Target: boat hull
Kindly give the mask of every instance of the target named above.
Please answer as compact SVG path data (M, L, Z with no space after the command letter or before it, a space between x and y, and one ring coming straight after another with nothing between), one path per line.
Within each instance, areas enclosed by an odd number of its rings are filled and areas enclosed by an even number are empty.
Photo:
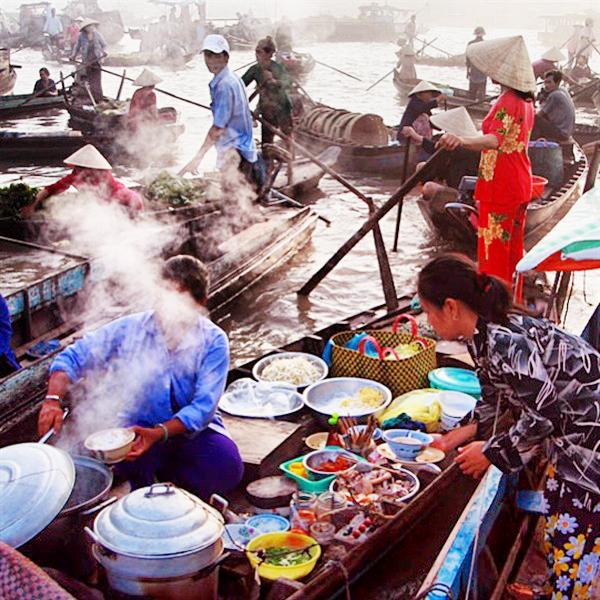
M36 113L53 109L61 109L65 107L64 97L62 95L47 97L41 97L31 98L31 94L18 94L20 95L0 96L0 119Z

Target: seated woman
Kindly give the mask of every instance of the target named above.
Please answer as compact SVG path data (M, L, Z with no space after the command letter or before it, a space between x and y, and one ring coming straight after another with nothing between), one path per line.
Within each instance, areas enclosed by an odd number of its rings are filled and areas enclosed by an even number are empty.
M148 69L144 69L132 84L140 88L134 92L130 102L128 117L128 124L130 129L136 130L145 125L155 125L158 118L157 100L154 87L163 80L157 76Z
M36 81L35 86L34 84L33 94L42 97L46 97L57 96L58 94L54 80L50 79L50 74L47 68L44 67L39 70L40 79Z
M96 430L112 425L130 426L137 436L127 460L118 466L118 473L130 481L134 489L152 484L155 479L172 482L205 499L213 493L226 493L238 485L243 475L243 464L236 446L224 426L217 410L217 405L225 387L229 363L229 349L226 334L203 315L208 298L209 274L206 266L195 257L180 255L167 260L162 269L162 286L155 309L120 318L86 335L59 354L51 365L48 392L39 416L38 427L41 434L53 427L58 430L62 423L62 403L73 384L85 379L89 395L92 389L102 403L119 399L118 406L110 407L113 424L97 417ZM87 402L79 407L82 413L103 409Z
M72 186L83 192L88 192L106 202L116 202L125 206L133 211L141 211L144 207L142 197L136 192L127 188L124 184L115 179L111 173L112 168L110 164L98 150L93 145L89 144L74 153L63 161L67 165L74 168L72 173L62 178L58 181L41 189L38 193L34 202L22 209L22 216L26 218L30 217L38 205L47 198L66 191Z
M422 196L429 201L438 196L443 199L444 203L454 200L458 195L457 189L463 176L472 176L477 175L480 153L465 149L460 149L459 153L447 154L446 160L442 161L432 178L440 182L428 181L423 185ZM447 111L434 114L429 118L432 126L444 132L467 137L477 135L477 130L467 110L463 107L458 107ZM411 127L404 127L402 133L405 137L410 138L418 145L422 146L424 158L428 159L435 151L437 142L436 137L428 139L420 135ZM416 165L418 169L422 165Z

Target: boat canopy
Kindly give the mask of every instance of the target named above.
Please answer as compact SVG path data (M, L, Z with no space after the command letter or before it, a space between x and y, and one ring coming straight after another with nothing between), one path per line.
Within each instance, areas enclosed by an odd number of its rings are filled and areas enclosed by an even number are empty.
M584 194L558 224L523 257L517 266L517 271L524 272L529 270L546 271L575 271L595 269L600 268L600 187L596 186Z

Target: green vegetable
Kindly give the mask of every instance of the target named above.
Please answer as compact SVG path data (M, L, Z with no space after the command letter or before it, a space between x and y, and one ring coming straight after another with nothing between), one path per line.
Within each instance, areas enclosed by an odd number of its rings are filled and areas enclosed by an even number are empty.
M264 549L264 561L265 563L277 566L294 566L306 563L310 560L310 556L308 549L294 550L283 546L281 547L273 547Z
M37 195L38 189L23 183L16 183L6 187L0 188L0 218L21 219L21 209L33 203Z
M162 171L147 188L147 196L152 200L166 204L173 207L178 207L199 204L205 202L208 182L201 180L193 181Z

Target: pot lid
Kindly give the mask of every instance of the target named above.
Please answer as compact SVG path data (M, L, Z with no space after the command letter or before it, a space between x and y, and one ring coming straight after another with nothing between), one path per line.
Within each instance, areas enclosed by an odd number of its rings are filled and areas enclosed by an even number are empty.
M452 367L443 367L431 371L428 376L431 385L436 388L445 390L460 391L475 396L481 396L481 386L478 378L475 372L470 370Z
M100 543L107 548L116 552L130 556L151 558L187 554L208 547L219 539L223 532L223 519L217 511L193 495L168 483L160 483L134 491L100 512L94 524L94 531Z
M35 443L23 443L0 448L0 536L0 540L14 547L19 547L45 528L57 516L69 497L75 481L75 469L73 461L69 454L57 448L48 445Z

